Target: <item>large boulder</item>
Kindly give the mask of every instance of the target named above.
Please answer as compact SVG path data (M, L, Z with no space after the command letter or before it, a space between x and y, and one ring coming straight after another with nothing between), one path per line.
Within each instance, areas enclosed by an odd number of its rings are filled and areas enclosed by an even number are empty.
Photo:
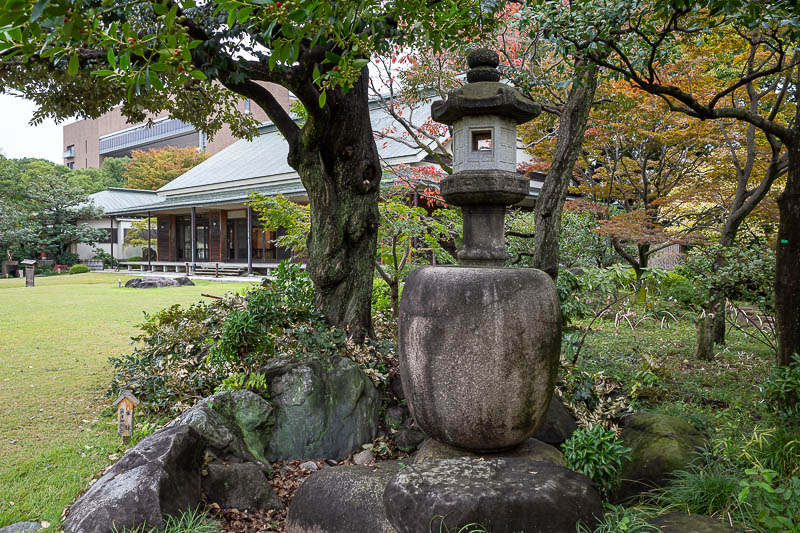
M205 449L205 440L191 427L181 425L166 428L142 440L105 473L87 492L72 505L69 515L64 524L64 533L108 533L126 528L134 529L144 525L151 527L162 527L166 516L177 515L189 509L196 508L201 502L201 472Z
M697 451L706 441L705 436L687 421L678 417L659 413L639 413L626 417L620 439L624 445L632 449L631 460L624 465L620 475L622 483L614 499L620 501L656 487L661 487L668 483L672 473L686 468L694 459Z
M407 402L418 427L429 436L452 446L482 452L509 449L530 438L544 419L552 397L558 366L561 338L561 317L557 292L553 281L542 271L530 269L484 268L428 266L415 270L407 279L400 308L399 327L400 372Z
M589 479L566 468L548 463L521 459L492 459L459 458L425 462L408 466L399 472L387 485L383 498L387 519L399 533L415 533L437 531L443 525L452 532L468 524L479 524L493 533L562 533L575 530L577 522L582 522L592 529L603 510L599 493Z
M234 392L228 391L222 392L202 400L171 422L169 426L178 425L188 425L204 437L213 456L225 460L239 460L257 461L266 465L268 461L265 456L265 450L269 440L273 409L269 402L253 392L243 390Z
M223 509L235 509L252 512L267 509L282 509L283 505L267 479L262 469L255 463L230 463L216 462L209 464L206 468L206 474L202 480L202 487L208 503L216 503Z
M41 523L34 521L27 521L23 522L20 522L13 524L0 528L0 533L29 533L41 530L42 528Z
M533 438L551 445L558 446L567 441L578 428L576 421L560 399L554 395L545 415L544 420L539 428L533 436Z
M144 277L131 279L125 283L125 288L157 288L179 286L192 286L195 284L186 276L177 278L167 277Z
M723 521L711 517L687 513L673 512L650 520L650 524L656 526L664 533L729 533L743 530L731 527Z
M350 465L323 469L310 476L296 492L289 509L286 522L286 533L397 533L385 517L383 495L386 486L390 480L402 467L397 461L384 461L371 466Z
M463 450L449 446L433 439L429 439L422 444L414 456L414 463L419 464L424 462L463 457L481 457L485 459L498 458L518 458L545 462L563 466L567 466L562 453L554 447L534 439L529 439L515 448L500 453L480 453Z
M341 460L375 438L378 426L380 402L380 394L371 381L352 360L339 357L328 358L310 357L300 360L284 358L271 360L260 372L265 375L271 402L275 408L275 419L265 454L269 461L288 459L328 459Z

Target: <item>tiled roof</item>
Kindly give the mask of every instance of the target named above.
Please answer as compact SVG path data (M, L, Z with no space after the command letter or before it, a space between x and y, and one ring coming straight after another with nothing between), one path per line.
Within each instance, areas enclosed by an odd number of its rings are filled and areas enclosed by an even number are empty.
M148 204L162 200L155 191L151 191L143 190L112 187L112 188L89 195L90 201L105 213L117 211Z
M287 142L274 125L270 124L259 128L260 135L252 140L240 140L178 177L159 189L158 193L180 194L180 191L198 187L220 187L229 182L233 188L237 182L277 176L289 177L296 176L296 172L289 166L287 159L289 148ZM420 156L421 149L393 140L379 140L377 144L380 158L390 161L408 157ZM373 104L370 115L373 131L381 131L395 124L394 120L382 109ZM421 123L430 112L421 108L414 112L413 121ZM398 124L397 131L402 131Z
M116 216L128 214L133 215L140 215L150 211L159 211L178 208L209 206L242 202L247 201L249 192L255 192L269 196L275 196L279 194L286 196L293 196L305 194L305 190L299 182L288 183L264 186L258 186L236 189L207 192L170 197L160 197L161 201L117 210L110 213Z

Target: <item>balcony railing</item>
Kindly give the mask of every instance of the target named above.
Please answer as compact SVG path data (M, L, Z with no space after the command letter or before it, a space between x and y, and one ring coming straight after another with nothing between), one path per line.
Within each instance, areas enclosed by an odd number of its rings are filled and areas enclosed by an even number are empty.
M177 119L165 119L154 123L149 127L145 125L101 137L99 141L99 151L101 155L131 148L147 144L191 132L195 130L194 126Z
M75 156L75 150L74 146L69 146L63 153L62 158L66 159L69 158L74 158Z

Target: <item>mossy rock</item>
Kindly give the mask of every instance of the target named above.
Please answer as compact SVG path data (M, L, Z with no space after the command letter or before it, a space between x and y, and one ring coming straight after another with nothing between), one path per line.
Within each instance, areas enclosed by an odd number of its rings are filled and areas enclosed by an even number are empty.
M188 425L201 434L207 442L210 452L215 456L225 460L236 459L249 461L254 460L268 465L265 451L270 435L273 408L269 402L253 392L247 391L225 391L204 399L169 424L172 425Z
M620 439L624 445L632 449L631 460L624 465L621 474L622 483L614 499L620 501L656 487L667 485L673 472L684 469L694 460L698 448L704 445L706 437L686 420L674 416L656 413L637 413L626 418Z
M373 384L356 363L349 359L338 357L310 357L302 359L274 359L259 372L265 375L271 403L275 408L275 422L271 429L266 455L271 462L286 459L329 459L340 460L373 440L377 432L380 403L380 394Z
M650 521L651 524L660 528L663 533L729 533L743 530L733 528L721 520L706 516L676 512L660 516Z

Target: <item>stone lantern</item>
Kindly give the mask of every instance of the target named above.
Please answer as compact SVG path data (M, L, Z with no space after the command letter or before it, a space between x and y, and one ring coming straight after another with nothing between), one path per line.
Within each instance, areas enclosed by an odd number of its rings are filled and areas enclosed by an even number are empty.
M442 194L447 202L462 207L464 223L463 247L458 254L460 266L431 266L419 268L408 277L401 305L399 339L401 376L409 407L418 425L428 436L455 447L482 452L508 450L528 439L542 422L552 396L560 353L561 317L556 287L547 274L535 269L502 267L505 259L504 218L506 206L517 203L528 195L529 179L516 173L516 126L538 116L541 107L500 81L497 53L479 49L468 56L468 84L449 93L447 100L432 104L433 119L454 126L453 152L455 173L441 183Z

